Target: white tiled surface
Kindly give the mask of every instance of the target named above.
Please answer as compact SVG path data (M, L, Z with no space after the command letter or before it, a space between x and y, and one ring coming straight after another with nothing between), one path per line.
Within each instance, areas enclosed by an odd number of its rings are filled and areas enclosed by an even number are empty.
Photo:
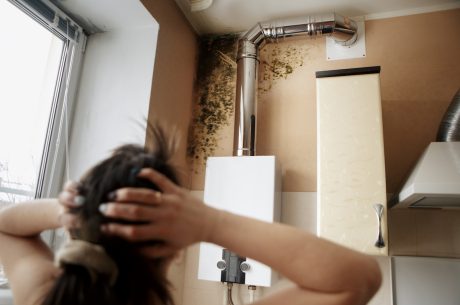
M185 265L185 261L186 251L181 251L173 261L168 271L168 279L171 284L172 294L175 304L182 305L183 289L184 283Z
M198 271L199 245L197 244L188 248L186 252L186 257L183 292L182 305L192 305L221 304L222 297L222 284L219 282L206 281L197 279Z
M367 305L392 305L393 300L392 295L392 291L391 268L391 258L388 256L375 256L376 259L380 267L382 274L382 284L379 290L373 298Z
M452 210L393 209L389 213L390 250L392 255L407 255L422 256L445 257L453 257L460 258L460 211Z
M316 215L317 211L316 206L316 202L317 198L316 193L312 192L283 192L282 197L282 201L281 222L304 230L311 233L316 234L316 225L317 227Z

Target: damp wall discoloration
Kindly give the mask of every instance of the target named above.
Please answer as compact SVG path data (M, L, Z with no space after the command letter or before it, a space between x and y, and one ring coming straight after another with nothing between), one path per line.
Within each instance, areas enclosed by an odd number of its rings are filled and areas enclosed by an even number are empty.
M316 98L315 71L374 66L381 66L380 76L384 135L386 182L388 193L396 192L427 145L435 139L437 129L443 114L460 85L460 62L458 58L460 51L460 9L446 11L385 19L366 21L366 58L328 61L326 57L325 38L288 40L265 46L260 53L259 80L257 138L257 155L275 155L279 158L283 171L283 191L298 192L316 192ZM233 142L233 128L223 129L218 136L216 154L231 155ZM271 48L281 48L286 51L293 48L305 50L299 53L301 61L294 59L294 65L285 63L285 58L276 56L277 51L272 53ZM203 190L204 174L193 175L192 187L196 190ZM268 78L263 78L264 71L268 72ZM293 67L292 73L290 73L289 66Z
M200 55L197 86L197 99L194 107L193 122L189 138L188 155L193 163L192 184L192 189L202 189L204 181L204 172L207 156L232 156L235 93L236 87L236 66L237 36L223 36L213 37L201 37L200 48ZM303 65L304 58L308 58L309 50L313 45L288 43L286 44L269 44L260 50L259 79L259 95L267 95L279 81L286 81L297 69ZM258 122L258 136L266 132L259 126L264 122Z
M198 67L197 86L196 90L197 96L194 105L192 123L189 134L188 149L188 156L191 160L194 174L200 173L205 165L207 157L215 155L222 146L220 143L222 139L221 132L227 128L233 123L233 119L236 79L236 62L237 36L233 35L227 35L223 36L206 36L200 38L200 43Z
M266 44L260 51L259 78L258 95L265 93L271 90L272 86L281 81L287 80L290 74L294 73L294 71L303 66L306 60L308 60L311 49L315 47L315 45L310 43L299 43L300 39L285 43L276 43Z

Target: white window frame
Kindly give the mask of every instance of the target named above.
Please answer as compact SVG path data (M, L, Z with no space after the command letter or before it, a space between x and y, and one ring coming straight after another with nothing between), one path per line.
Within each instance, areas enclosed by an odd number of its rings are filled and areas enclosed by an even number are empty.
M64 46L61 65L59 69L52 106L50 118L48 125L47 132L37 185L35 198L39 198L56 197L62 187L64 175L66 167L66 151L68 148L68 137L70 132L71 120L73 112L75 96L80 72L80 68L87 38L80 26L68 16L48 0L7 0L20 9L43 26L59 37L64 40ZM53 20L49 20L50 15L44 16L37 8L38 6L47 8L47 12L53 12L54 16Z
M73 116L74 102L80 73L80 69L87 38L82 28L68 16L48 0L7 0L64 41L64 46L52 103L52 107L48 123L47 132L40 165L40 169L36 186L35 198L56 197L61 190L67 161L68 139L70 132L71 119ZM13 304L11 292L9 289L0 289L0 304L5 305ZM43 241L53 246L54 230L42 234Z
M68 139L70 133L71 119L73 115L74 104L82 60L86 45L87 37L82 28L68 16L48 0L7 0L64 41L63 53L57 79L47 131L37 184L35 198L56 197L62 188L67 159ZM0 289L0 304L5 305L12 304L11 292L7 289ZM53 246L54 232L49 231L42 234L42 238L49 244ZM48 12L53 14L54 18L50 20L50 14L46 17L37 9L37 5Z
M86 45L87 37L82 28L66 14L47 0L7 0L64 41L64 47L57 79L47 131L36 189L35 198L43 198L56 197L62 188L68 162L68 144L76 94L83 55ZM47 231L42 234L42 239L53 248L54 246L55 231ZM48 15L43 17L43 7ZM51 21L50 16L54 17Z

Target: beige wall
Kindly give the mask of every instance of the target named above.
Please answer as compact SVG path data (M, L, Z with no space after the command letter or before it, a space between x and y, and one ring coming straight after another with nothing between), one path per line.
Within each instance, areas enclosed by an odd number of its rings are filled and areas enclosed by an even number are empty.
M197 37L193 29L173 0L158 0L152 1L142 0L144 5L160 25L151 93L151 100L148 118L149 122L159 122L171 129L175 126L179 139L179 148L174 161L180 168L181 179L184 185L189 186L189 169L186 159L186 147L189 124L190 124L194 92L194 84L198 50ZM150 137L147 136L147 143Z
M381 84L387 187L389 194L396 191L423 150L429 142L434 141L438 125L444 112L460 85L460 9L448 11L377 20L366 21L366 57L350 60L327 61L324 38L310 40L304 39L267 45L261 50L260 61L258 115L258 155L274 154L279 157L284 171L283 190L293 192L316 191L316 106L315 71L378 65L381 66ZM215 137L218 143L215 155L232 155L233 116ZM195 162L192 189L203 190L203 162Z

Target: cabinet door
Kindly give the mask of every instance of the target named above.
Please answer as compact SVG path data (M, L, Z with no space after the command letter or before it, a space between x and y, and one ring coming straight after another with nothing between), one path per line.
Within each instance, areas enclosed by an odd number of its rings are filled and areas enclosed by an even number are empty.
M318 235L367 254L387 255L386 194L383 137L379 73L359 75L323 77L317 78L318 170ZM376 247L379 230L379 220L374 207L376 203L384 206L381 224L381 230L385 247Z

